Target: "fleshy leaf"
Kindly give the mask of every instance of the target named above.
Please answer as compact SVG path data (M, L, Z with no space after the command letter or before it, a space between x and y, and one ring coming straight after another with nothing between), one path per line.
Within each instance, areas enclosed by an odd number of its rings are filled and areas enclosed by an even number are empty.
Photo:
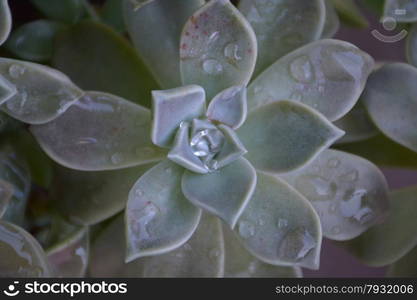
M197 156L193 154L192 149L190 145L189 135L190 127L189 123L183 122L180 127L175 138L174 144L172 148L168 154L168 158L172 161L185 168L192 171L197 173L204 174L208 173L208 170L203 163Z
M60 1L52 0L30 0L38 9L41 12L48 18L68 23L75 23L82 17L84 13L84 9L83 0L58 0Z
M389 267L387 275L387 277L397 277L406 278L404 277L412 278L416 278L417 276L417 247L416 247L408 253Z
M404 189L394 191L390 194L391 206L390 215L386 221L380 225L375 226L371 228L366 232L354 240L342 243L340 243L361 261L371 266L382 266L390 264L398 260L417 245L417 187L409 187Z
M207 94L209 100L223 90L232 86L246 85L249 81L252 75L254 69L257 56L257 47L255 35L250 25L235 7L227 0L214 0L207 3L188 20L182 32L180 47L180 67L182 80L183 84L197 84L203 86Z
M256 183L256 172L247 160L241 158L227 166L209 174L198 174L188 171L185 172L182 178L182 190L186 198L195 205L221 218L233 228L245 208L255 189Z
M63 24L47 20L38 20L24 24L15 30L12 33L6 44L8 50L21 59L38 62L42 62L49 61L52 56L54 39L57 32L65 27Z
M354 0L331 0L339 15L341 21L350 26L360 28L365 28L369 26L369 24L366 18L362 13L359 8L356 4Z
M173 163L168 160L164 160L144 174L134 185L130 192L125 215L127 243L126 262L132 261L140 257L166 253L179 247L185 243L191 236L194 232L199 222L201 215L201 210L193 206L184 196L181 190L181 180L184 170L179 166Z
M149 136L151 119L149 110L113 95L99 92L88 92L65 113L53 121L46 124L32 126L31 130L44 151L54 160L60 164L69 168L87 171L92 171L118 169L144 164L162 159L165 154L161 149L153 146Z
M248 88L248 102L249 110L268 103L287 99L303 103L310 106L324 114L331 121L337 120L347 113L354 106L362 92L369 74L372 70L374 62L370 56L353 45L349 43L337 40L321 40L309 44L296 50L281 58L256 78Z
M417 2L413 0L385 0L384 13L384 17L390 17L394 18L398 22L404 22L409 23L417 21Z
M237 87L232 87L227 89L216 95L210 103L207 109L207 117L212 121L219 122L224 124L234 129L239 128L244 122L246 118L247 114L247 96L246 87L242 86Z
M244 247L256 257L262 261L271 264L283 266L300 266L312 269L317 269L319 265L319 257L322 237L320 221L312 206L304 197L284 182L269 175L258 173L258 179L255 192L240 218L235 231Z
M323 150L329 146L336 140L343 135L343 132L333 125L322 116L307 106L289 101L280 101L265 105L255 110L249 114L247 120L243 126L238 130L238 134L243 144L248 150L247 158L254 166L257 169L268 172L277 173L287 172L297 168L311 161Z
M195 232L188 242L177 249L161 255L140 258L125 265L124 260L125 250L124 252L125 239L124 235L119 233L123 230L123 219L119 217L112 222L109 226L102 231L94 242L91 253L90 274L94 277L176 277L219 277L223 275L224 261L224 251L223 238L220 221L214 217L203 213L200 223Z
M28 233L23 229L11 223L0 221L0 257L3 257L0 261L0 268L2 276L11 278L15 277L49 277L52 275L48 264L46 256L38 242Z
M242 245L232 230L225 226L223 226L223 230L225 247L225 272L224 276L230 278L244 278L248 277L267 278L293 278L302 276L301 269L297 267L283 267L271 265L263 262L250 254Z
M240 141L237 135L232 129L225 125L219 125L218 128L223 133L225 140L224 144L223 144L222 148L215 158L215 170L223 167L234 161L242 156L247 153L247 151L243 144Z
M406 53L408 62L413 65L417 67L417 24L413 24L415 25L412 25L408 35L406 46Z
M101 13L101 18L103 22L112 27L117 31L121 33L125 32L126 28L123 16L123 1L119 0L106 0L105 4L103 6Z
M363 157L378 165L392 167L417 168L417 153L389 139L381 134L363 141L338 145L335 145L335 148Z
M13 195L14 190L12 185L6 181L0 179L0 219L1 219L5 212Z
M301 0L240 0L238 8L250 23L256 33L259 54L255 70L255 76L267 68L279 58L296 49L304 45L320 38L323 30L325 19L325 8L323 0L311 0L307 1Z
M25 216L27 201L31 187L31 178L27 167L23 157L18 156L13 148L7 146L0 149L0 179L7 182L13 186L13 195L2 218L4 220L23 227L25 220Z
M377 135L379 132L371 120L361 100L356 104L351 111L342 118L333 123L335 125L347 133L340 139L336 142L339 144L356 142L368 139Z
M324 236L330 239L339 240L346 240L355 238L372 226L383 221L388 214L389 205L388 194L388 186L382 173L376 166L360 157L343 152L332 150L325 150L309 165L299 170L279 176L286 181L309 200L319 215Z
M68 77L62 73L43 65L26 62L10 59L0 58L0 74L17 88L17 93L11 98L10 98L1 106L2 110L11 116L23 122L31 124L42 124L50 121L62 114L83 95L82 91L70 81Z
M204 4L204 0L158 0L150 1L124 0L124 17L127 28L131 38L139 54L144 60L156 79L163 88L173 88L181 85L179 61L179 48L181 31L188 18L201 6Z
M87 227L79 227L66 222L58 217L53 220L51 229L47 238L47 242L46 251L49 263L54 272L56 277L84 277L86 272L89 256L89 231Z
M395 63L385 65L370 75L363 97L364 103L372 120L375 124L386 136L400 144L412 150L417 152L417 132L413 129L417 127L417 121L416 117L417 111L417 99L415 96L417 93L417 87L414 83L417 79L417 68L403 63Z
M71 27L57 35L55 42L54 53L52 65L66 74L78 85L85 90L89 90L106 92L117 95L126 99L147 107L151 107L151 90L158 89L158 86L140 59L131 45L122 37L110 28L100 23L89 21L85 21Z
M336 34L340 27L340 22L339 17L333 4L330 0L324 0L326 12L326 15L324 27L321 37L322 38L331 38Z
M56 175L52 187L52 193L55 206L61 214L76 224L89 225L96 224L105 220L121 211L125 208L127 202L130 189L140 176L154 165L144 165L135 167L121 169L117 170L93 172L82 172L60 167L55 168Z
M152 139L153 143L161 147L170 147L174 138L175 134L182 121L190 121L203 115L205 111L205 90L199 86L191 85L168 90L152 91L153 104Z
M7 39L11 30L12 24L12 19L10 9L8 5L8 0L0 0L0 45L4 43Z

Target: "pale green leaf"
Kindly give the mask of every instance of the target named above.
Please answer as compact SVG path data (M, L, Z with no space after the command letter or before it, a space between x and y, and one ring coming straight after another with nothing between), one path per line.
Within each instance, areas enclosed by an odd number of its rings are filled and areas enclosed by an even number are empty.
M45 254L38 242L27 232L23 229L11 223L0 221L0 257L2 258L0 261L0 272L2 276L11 278L21 277L25 278L30 277L48 277L52 276L50 268Z
M312 269L317 269L319 264L322 235L319 218L310 203L300 194L283 181L269 175L258 173L258 179L255 192L240 218L235 231L244 247L256 257L262 261L271 264L283 266L300 266Z
M387 64L377 70L370 76L362 98L372 120L378 128L388 137L398 143L412 150L417 152L417 132L413 129L417 127L417 120L416 116L417 112L417 87L414 83L417 79L417 68L403 63Z
M164 160L144 174L134 185L130 191L125 214L127 245L126 262L132 261L140 257L149 256L166 253L179 247L185 243L191 236L194 232L199 222L201 215L201 210L193 206L184 196L181 190L181 179L184 172L184 169L168 160Z
M83 0L58 0L60 1L52 0L30 0L37 8L41 12L47 17L51 19L68 23L75 23L80 20L84 13L84 9Z
M223 229L225 248L225 272L224 276L230 278L245 278L249 277L264 278L297 278L302 276L301 268L296 267L284 267L267 264L261 261L252 255L243 247L238 239L233 232L233 231L223 225Z
M113 95L99 92L88 92L65 113L53 121L42 125L32 125L31 130L41 147L53 160L66 167L79 170L90 171L118 169L144 164L162 159L165 154L163 150L154 146L150 138L151 116L149 110L140 106Z
M417 245L417 187L410 187L394 191L390 194L391 206L390 214L387 220L383 223L373 227L357 238L351 241L341 243L345 248L361 261L366 264L372 266L384 266L393 263L402 257Z
M406 53L408 62L413 65L417 67L417 24L414 24L409 31L407 40L406 45Z
M270 66L278 59L288 53L304 45L320 38L323 31L326 12L323 0L263 0L240 0L238 8L250 23L254 30L256 35L258 46L258 58L255 70L255 76Z
M66 74L78 85L85 90L91 90L111 93L147 107L151 106L151 90L158 89L158 86L140 59L131 45L125 39L110 28L100 23L89 21L84 21L58 34L55 43L52 65Z
M77 171L61 167L56 167L54 180L51 192L53 197L54 205L62 215L68 218L73 222L77 224L88 225L96 224L105 220L121 211L125 208L127 202L130 189L140 176L154 165L144 165L140 166L109 171L87 172Z
M312 161L320 152L328 147L336 140L342 136L343 132L333 125L321 115L316 112L307 106L295 102L285 101L278 101L263 106L250 113L244 125L238 130L238 134L244 146L247 148L248 152L246 156L256 169L276 173L288 172Z
M138 52L162 88L174 88L181 85L179 61L179 50L181 30L189 17L202 5L204 4L204 0L160 0L148 1L124 0L124 17L127 29L134 44Z
M8 0L0 0L0 45L4 43L7 39L11 30L12 24L12 18L9 6L8 5Z
M121 33L125 32L126 28L123 16L123 1L119 0L107 0L104 5L101 12L101 18L103 22L112 27L117 31Z
M374 62L370 56L353 45L344 41L326 39L311 43L292 52L277 61L261 74L251 84L248 89L248 100L249 110L268 103L283 100L291 100L304 103L319 111L331 121L339 119L352 109L362 92L369 74L372 70Z
M244 210L255 189L256 183L256 172L249 162L241 158L227 166L209 174L198 174L188 171L185 172L182 178L182 190L186 198L195 205L221 218L233 228L236 224L237 220Z
M249 81L252 75L254 69L257 56L257 49L256 38L252 28L245 18L241 14L228 0L214 0L207 3L188 20L183 30L180 45L180 67L182 80L183 84L197 84L203 86L207 94L208 99L210 99L223 90L232 86L246 85Z
M321 37L322 38L331 38L336 34L340 27L340 22L339 17L333 4L330 0L324 0L326 11L326 15L324 27Z
M325 150L308 166L290 173L283 174L280 178L291 184L294 188L308 199L316 210L320 218L324 236L330 239L339 240L346 240L355 238L372 226L384 220L389 213L388 185L381 171L374 165L363 158L339 151L331 150Z
M63 113L83 95L83 91L73 84L67 76L58 71L43 65L10 59L0 58L0 74L17 88L17 93L2 104L1 109L11 116L23 122L31 124L39 124L46 123L56 118Z

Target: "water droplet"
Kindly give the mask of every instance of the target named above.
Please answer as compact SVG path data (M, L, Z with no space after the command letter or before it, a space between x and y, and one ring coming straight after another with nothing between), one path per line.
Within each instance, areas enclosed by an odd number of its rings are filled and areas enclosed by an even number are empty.
M239 224L239 234L244 238L248 238L255 235L255 227L252 223L245 221L241 221Z
M331 229L331 233L334 234L339 234L341 232L341 228L338 226L333 226Z
M75 143L79 145L84 145L95 144L97 143L97 139L90 137L82 137L80 138L79 138L77 142Z
M340 160L337 158L332 158L328 160L327 165L330 168L337 168L340 164Z
M328 212L331 214L335 214L338 208L338 207L337 203L332 203L329 205Z
M124 158L122 154L120 153L116 153L111 156L111 162L115 165L117 165L121 163L122 161L123 163Z
M343 201L340 202L340 211L343 216L347 218L353 217L354 215L358 213L362 206L362 203L363 199L367 193L368 192L364 189L359 189L347 193L344 197Z
M184 128L187 124L187 122L183 121L182 121L179 126L180 128Z
M363 207L353 216L355 220L356 220L361 224L365 224L371 222L374 218L374 214L372 210L368 207Z
M217 75L222 73L223 71L223 67L221 64L221 63L214 59L208 59L203 62L203 70L207 73L213 75Z
M184 250L188 251L192 251L192 248L190 244L187 243L183 245Z
M255 273L258 265L258 262L256 261L252 261L249 263L248 270L250 274L251 274Z
M297 101L301 101L303 100L303 96L302 92L298 91L294 91L290 96L289 98L292 100Z
M258 225L262 226L265 225L265 221L263 219L259 219L258 221Z
M239 47L238 45L233 43L229 43L224 49L224 56L229 59L233 61L238 61L242 59L241 55L239 53Z
M219 32L217 31L215 31L211 33L209 37L208 43L210 44L215 42L219 37Z
M357 170L353 170L344 174L339 177L342 181L349 182L353 182L357 181L359 174Z
M172 168L171 167L167 167L163 170L168 174L172 174Z
M281 242L278 249L278 256L285 258L292 261L297 261L302 259L306 257L308 253L316 247L316 243L315 240L309 232L304 228L299 228L294 230L287 233L287 234Z
M280 229L286 228L288 225L288 220L283 218L279 218L277 223L277 227Z
M290 73L293 78L297 81L303 83L308 83L312 82L314 78L313 67L311 63L309 58L306 56L301 56L295 59L294 59L290 65Z
M18 65L14 64L9 67L9 74L12 78L17 79L24 74L26 70L25 69L23 66Z
M263 91L264 89L265 88L261 85L256 85L254 88L254 93L257 94Z
M220 250L217 248L213 248L215 249L211 249L209 253L209 258L212 260L217 260L217 259L220 255Z
M142 197L144 194L143 190L139 188L138 187L135 191L135 195L138 197Z
M154 204L152 202L148 202L142 209L133 209L129 212L131 215L131 227L133 232L133 236L140 241L146 240L150 238L150 234L148 230L148 226L150 222L154 219L159 211L158 207Z
M310 200L315 201L328 200L333 199L337 191L337 186L335 182L327 180L323 177L316 175L305 175L298 177L295 184L296 188Z

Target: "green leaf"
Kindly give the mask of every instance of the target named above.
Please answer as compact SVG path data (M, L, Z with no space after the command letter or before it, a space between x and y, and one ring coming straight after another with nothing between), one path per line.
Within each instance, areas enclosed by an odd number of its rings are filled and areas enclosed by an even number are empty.
M248 88L248 100L249 110L268 103L283 100L291 100L303 103L312 107L322 113L331 121L339 119L353 108L362 92L369 74L372 70L374 62L370 56L353 45L349 43L337 40L322 40L308 44L290 53L277 61L254 80Z
M144 60L146 64L158 82L164 89L177 87L181 85L179 61L179 48L181 31L188 18L202 5L204 4L204 0L158 0L150 1L124 0L124 17L127 29L134 44L139 54Z
M207 118L213 122L219 122L224 124L231 128L236 129L240 127L244 122L246 118L247 114L247 96L246 87L242 86L237 86L226 89L214 97L214 98L210 103L207 109Z
M406 51L407 61L411 64L415 66L417 66L417 24L413 24L415 25L412 25L409 31L406 44Z
M30 277L48 277L52 276L46 256L38 242L28 233L23 229L11 223L0 221L0 257L2 258L0 261L0 269L2 277L21 277L25 278Z
M220 277L223 275L224 261L224 245L220 221L215 217L203 214L199 225L196 231L187 243L177 249L161 255L146 257L141 258L126 264L124 262L125 248L124 250L125 238L121 233L124 227L123 218L119 217L112 222L107 228L102 231L94 242L91 252L90 275L94 277L174 277L176 278L181 277Z
M365 16L362 13L359 8L356 4L354 0L331 0L337 11L342 22L352 27L361 28L365 28L369 26L369 23Z
M384 17L390 17L394 18L397 22L401 22L408 23L417 21L417 2L410 0L385 0L384 13Z
M54 271L56 277L84 277L86 273L89 257L89 231L87 227L82 227L74 226L59 219L53 223L50 237L51 241L46 251L48 259Z
M257 55L257 50L256 37L250 25L237 9L227 0L214 0L207 3L190 18L184 27L181 38L180 47L180 64L181 76L183 84L197 84L203 86L207 94L208 99L210 99L223 90L232 86L246 85L249 81L251 77L255 66Z
M283 266L300 266L312 269L317 269L319 265L319 257L322 237L320 221L312 206L306 199L287 184L279 179L269 175L258 173L258 180L255 192L239 220L238 225L235 231L243 245L249 252L262 261L266 263Z
M409 278L413 278L417 277L417 247L416 247L408 253L389 267L387 275L387 277L399 277L403 278L407 277Z
M17 93L2 104L1 108L4 112L17 119L23 122L31 124L40 124L49 122L56 118L63 113L83 95L83 91L73 84L67 76L62 73L43 65L10 59L0 58L0 74L17 88Z
M12 185L6 181L1 179L0 180L0 219L1 219L8 207L10 201L13 195L14 191L14 189Z
M132 261L140 257L149 256L166 253L179 247L185 243L191 236L194 232L200 220L201 214L201 210L193 206L184 196L181 190L181 179L184 172L182 168L168 160L164 160L144 174L134 185L130 191L125 215L127 243L126 262Z
M144 165L142 166L134 167L117 170L93 172L86 172L76 171L61 167L55 169L55 176L51 192L53 196L55 206L62 215L68 218L74 223L84 225L90 225L99 223L122 211L125 207L127 202L130 189L140 176L154 165Z
M99 92L88 92L65 113L58 118L46 124L30 126L31 131L44 151L54 160L60 164L69 168L87 171L110 170L150 163L162 159L165 155L163 150L153 146L149 136L151 118L149 110L140 106L113 95Z
M237 220L244 210L255 189L256 183L256 172L249 162L242 158L232 163L227 166L209 174L198 174L188 171L185 172L182 178L182 191L187 199L195 205L221 218L233 228L236 224Z
M152 107L153 112L151 137L154 144L163 147L169 147L171 146L177 130L183 121L190 121L203 115L205 111L205 90L199 86L191 85L168 90L152 91L153 104Z
M111 93L145 106L150 108L151 100L151 90L159 88L144 65L128 42L113 30L105 25L90 21L85 21L71 27L67 30L60 33L57 37L55 44L52 65L66 74L78 85L85 90L101 91Z
M320 38L323 31L326 13L323 0L311 0L307 1L301 0L240 0L238 8L250 23L254 30L257 38L258 46L258 58L255 70L255 76L270 66L278 59L288 53L304 45Z
M325 150L311 163L307 166L294 172L284 174L280 177L292 186L309 200L319 215L324 236L330 239L339 240L353 239L374 225L384 220L389 213L388 186L384 176L376 166L363 158L339 151L331 150Z
M84 13L84 9L83 0L58 0L60 1L52 0L30 0L37 8L40 12L44 14L48 18L67 23L75 23L80 20Z
M8 1L6 0L0 0L0 45L4 43L7 39L11 30L12 24L12 19L10 9L8 5Z
M417 134L414 128L417 127L417 121L416 117L417 111L417 99L415 96L417 93L417 88L414 83L417 79L417 69L407 64L401 63L387 64L377 70L370 76L362 98L372 120L378 128L388 137L398 143L412 150L417 152Z
M232 278L244 278L248 277L265 278L297 278L302 276L301 268L295 267L283 267L266 264L250 254L242 245L232 230L225 226L223 226L223 230L225 247L225 277Z
M393 263L402 257L417 245L417 187L409 187L404 189L394 191L390 194L391 206L391 211L390 215L386 221L380 225L375 226L370 229L359 237L351 241L339 244L344 246L347 250L365 264L372 266L384 266Z
M13 31L5 45L8 50L20 59L38 62L43 62L48 61L52 58L53 48L53 42L57 32L65 27L63 24L47 20L37 20L24 24Z
M123 13L123 1L119 0L107 0L104 5L101 12L101 17L102 21L113 28L117 31L121 33L122 33L126 31L126 27L124 22Z
M25 214L27 202L31 186L31 178L25 162L22 157L18 156L14 149L7 145L5 146L1 146L0 153L0 179L7 182L13 186L13 196L9 202L7 209L2 217L2 219L21 226L25 225Z
M361 1L365 7L367 7L373 11L379 16L383 14L384 7L385 3L385 1L377 0L363 0Z
M307 106L293 102L287 101L280 101L265 105L250 113L244 125L238 130L238 134L243 144L248 150L247 158L253 164L256 169L268 172L277 173L287 172L297 168L311 161L323 150L330 146L332 143L343 135L343 131L334 126L322 116Z
M340 119L333 123L339 128L342 129L346 133L341 139L336 142L339 144L356 142L368 139L377 135L379 132L371 120L363 104L361 98L350 112Z
M321 38L331 38L336 34L340 27L340 22L339 17L335 8L331 0L324 0L326 12L325 13L326 15L325 22Z
M365 158L378 165L386 166L390 167L417 168L417 153L394 142L381 134L367 140L353 143L337 145L335 147L337 149L352 153Z

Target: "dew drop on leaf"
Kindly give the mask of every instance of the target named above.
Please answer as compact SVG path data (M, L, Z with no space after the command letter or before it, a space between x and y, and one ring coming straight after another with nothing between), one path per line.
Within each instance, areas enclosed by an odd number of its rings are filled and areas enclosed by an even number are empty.
M218 75L222 73L223 71L223 67L221 64L221 63L214 59L208 59L203 62L203 70L207 73L211 75Z
M14 64L9 67L9 74L12 78L17 79L24 74L26 70L25 69L24 67L19 65Z
M287 234L281 242L279 246L278 253L279 256L288 259L292 261L297 261L302 259L307 256L310 251L316 247L316 243L314 239L308 231L304 228L298 228L294 230L287 233Z
M306 56L302 56L295 58L290 64L290 73L293 78L297 81L301 83L309 83L313 81L314 79L314 70L309 58Z
M225 46L224 51L224 56L229 59L233 61L238 61L242 59L241 55L239 53L239 47L237 44L233 43L229 43L229 44Z
M248 238L255 235L255 227L252 223L245 221L241 221L239 224L239 234L244 238Z
M132 226L132 232L136 238L140 241L146 240L150 238L150 234L147 228L149 224L156 216L159 210L157 206L151 202L149 202L141 209L135 209L129 212L131 214Z

